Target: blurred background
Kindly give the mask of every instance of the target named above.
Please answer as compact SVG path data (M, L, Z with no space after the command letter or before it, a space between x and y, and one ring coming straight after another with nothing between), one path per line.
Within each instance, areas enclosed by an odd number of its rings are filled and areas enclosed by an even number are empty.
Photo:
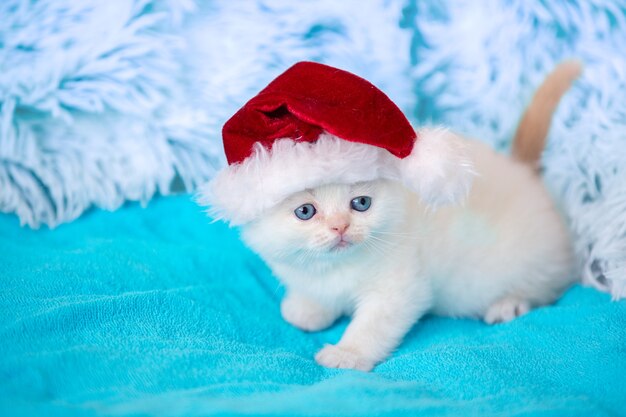
M126 201L146 202L158 195L192 191L224 164L220 131L225 120L280 72L299 60L313 60L346 69L368 79L388 94L415 124L443 124L506 151L521 112L545 75L562 59L577 58L585 64L584 74L564 99L555 118L543 163L545 179L571 224L586 281L619 297L626 295L626 57L623 51L626 37L626 1L454 0L289 1L97 0L5 0L0 3L0 211L16 215L26 227L53 226L74 220L91 207L115 210Z

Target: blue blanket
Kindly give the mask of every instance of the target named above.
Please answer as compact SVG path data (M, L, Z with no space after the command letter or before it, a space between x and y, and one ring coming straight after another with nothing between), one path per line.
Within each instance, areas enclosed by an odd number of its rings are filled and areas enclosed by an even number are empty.
M52 231L22 229L14 216L0 215L0 416L111 415L205 416L210 415L418 415L511 416L626 415L626 302L611 302L607 294L576 286L555 306L539 309L511 323L491 327L476 321L428 317L416 326L396 353L371 373L322 369L313 360L314 353L325 343L337 341L345 327L345 320L324 333L304 334L281 320L278 305L283 291L261 260L241 244L236 232L220 224L211 224L187 196L154 201L146 210L132 204L115 213L95 212Z

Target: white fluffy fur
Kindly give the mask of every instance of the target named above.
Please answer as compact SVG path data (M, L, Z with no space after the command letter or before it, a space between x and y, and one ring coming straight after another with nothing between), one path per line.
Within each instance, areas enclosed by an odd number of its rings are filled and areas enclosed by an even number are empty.
M440 141L463 141L461 146L457 143L437 143L445 149L466 149L462 161L472 161L478 174L465 205L443 207L434 212L412 192L396 181L384 180L365 181L350 185L330 184L293 194L243 228L244 240L264 258L288 290L280 308L285 320L306 331L320 330L329 326L341 315L352 315L352 320L338 344L325 346L315 357L324 366L368 370L388 356L418 319L427 312L446 316L481 318L490 323L508 321L532 308L550 303L572 282L571 253L567 231L540 180L530 168L494 152L485 145L443 133ZM372 196L372 207L363 213L349 209L351 199L361 195ZM315 204L318 213L307 222L295 217L294 210L303 203ZM351 242L351 246L338 248L339 231L347 225L344 240ZM431 193L435 189L426 184L424 189ZM449 196L461 194L454 189ZM445 169L445 163L436 169Z
M232 225L244 224L261 215L295 192L329 183L364 181L391 176L390 164L384 162L392 157L381 148L341 140L329 134L322 134L315 143L298 142L288 139L276 140L270 151L257 143L250 157L246 158L243 163L232 165L224 169L211 181L199 190L199 203L210 207L209 212L214 218L228 221Z
M225 220L232 225L242 225L260 216L292 194L305 189L333 183L350 183L380 179L390 179L401 180L405 185L419 194L425 203L435 206L456 202L465 197L471 184L474 174L470 160L466 158L462 139L445 129L425 129L420 131L412 153L404 159L397 158L382 148L374 146L346 141L327 133L321 135L315 143L299 142L288 139L276 140L270 150L257 143L251 155L241 163L229 166L216 175L214 179L199 190L199 203L210 207L209 214L216 219Z
M400 171L401 179L405 185L419 194L424 202L433 206L440 206L458 202L465 198L468 193L475 174L472 162L467 156L463 139L447 129L443 128L423 128L418 133L418 142L411 154L400 161Z

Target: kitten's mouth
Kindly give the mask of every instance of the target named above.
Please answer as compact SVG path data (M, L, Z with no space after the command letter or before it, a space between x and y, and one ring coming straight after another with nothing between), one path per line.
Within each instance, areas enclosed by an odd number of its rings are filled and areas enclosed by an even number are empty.
M330 249L332 251L341 251L353 246L353 243L343 239L344 238L340 238L338 242L333 245Z

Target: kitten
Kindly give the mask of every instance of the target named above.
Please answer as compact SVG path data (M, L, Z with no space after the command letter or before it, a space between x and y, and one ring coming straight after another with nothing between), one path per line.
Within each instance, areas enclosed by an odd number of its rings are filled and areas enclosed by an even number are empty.
M557 68L538 90L518 129L512 158L498 154L484 144L457 136L445 130L432 130L419 136L431 142L422 145L459 152L472 163L477 174L466 201L462 205L433 208L424 204L417 195L398 182L389 180L327 185L294 194L242 229L244 241L261 255L286 288L286 295L281 304L281 313L286 321L305 331L317 331L328 327L345 314L353 318L337 345L326 345L314 358L322 366L369 371L395 349L412 326L426 313L454 317L479 318L490 324L509 321L533 308L551 303L573 282L572 255L567 230L535 169L551 117L559 99L580 70L578 64L566 63ZM319 141L339 141L336 137L326 134Z

